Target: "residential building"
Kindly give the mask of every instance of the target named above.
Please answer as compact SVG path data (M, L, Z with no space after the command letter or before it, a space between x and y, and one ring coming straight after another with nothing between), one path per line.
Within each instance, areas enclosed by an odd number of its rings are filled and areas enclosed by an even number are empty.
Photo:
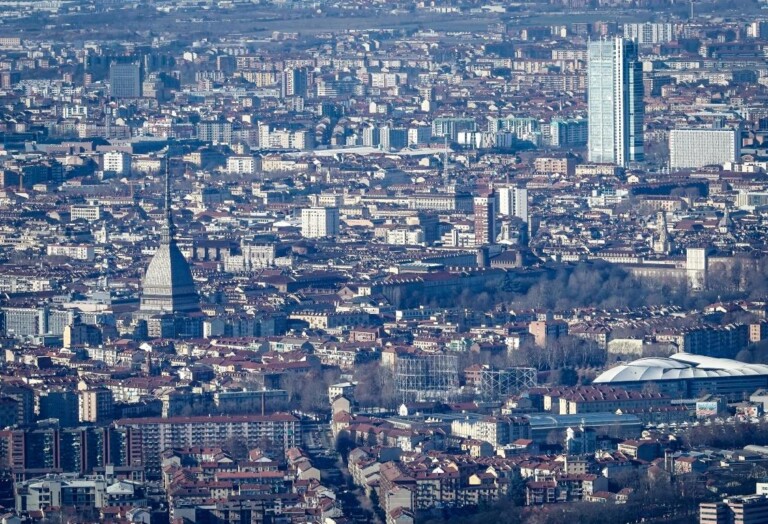
M302 236L309 238L319 238L334 237L339 234L339 212L338 208L332 207L314 207L302 209L301 214L301 228Z
M79 393L80 399L79 405L80 415L80 421L84 422L101 423L111 421L113 416L114 403L112 391L105 388L97 388L83 391Z
M528 189L514 186L503 186L495 188L495 191L498 196L498 213L504 216L515 216L526 222L528 221Z
M495 194L492 192L488 194L474 197L474 224L475 246L481 246L494 244L496 239L496 217Z

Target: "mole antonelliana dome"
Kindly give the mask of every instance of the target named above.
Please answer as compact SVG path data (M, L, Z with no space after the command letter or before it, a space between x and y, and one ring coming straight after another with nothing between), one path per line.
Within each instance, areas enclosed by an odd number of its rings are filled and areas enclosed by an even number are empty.
M148 267L142 283L142 292L140 310L141 315L192 313L200 310L199 300L189 265L178 247L174 238L174 227L171 215L169 173L166 165L165 209L166 215L161 235L161 242Z

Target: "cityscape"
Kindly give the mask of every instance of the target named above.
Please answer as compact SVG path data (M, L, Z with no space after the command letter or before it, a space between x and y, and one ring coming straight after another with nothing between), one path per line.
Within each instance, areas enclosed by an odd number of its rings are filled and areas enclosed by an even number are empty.
M0 524L486 524L637 523L768 524L768 0L421 0L413 2L302 0L9 0L0 4Z

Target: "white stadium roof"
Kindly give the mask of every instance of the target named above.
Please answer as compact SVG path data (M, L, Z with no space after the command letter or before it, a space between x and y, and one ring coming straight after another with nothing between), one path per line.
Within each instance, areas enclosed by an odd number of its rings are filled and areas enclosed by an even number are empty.
M685 353L672 354L669 358L659 357L642 358L628 363L618 365L604 372L594 380L594 384L605 384L644 381L739 377L768 375L768 365L756 364L749 364L730 359L710 357Z

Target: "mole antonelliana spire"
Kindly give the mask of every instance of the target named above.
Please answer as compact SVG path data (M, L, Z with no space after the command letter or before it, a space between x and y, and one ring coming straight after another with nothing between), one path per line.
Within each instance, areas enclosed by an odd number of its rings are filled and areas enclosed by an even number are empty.
M174 239L174 228L171 205L170 186L170 158L167 154L165 162L165 178L164 201L165 220L161 232L161 244L170 244Z
M164 205L165 217L161 232L161 239L160 244L148 267L142 283L142 293L140 307L140 316L145 317L160 314L182 314L200 311L199 299L189 265L176 244L174 223L173 222L170 191L171 183L170 157L166 155L165 172Z

